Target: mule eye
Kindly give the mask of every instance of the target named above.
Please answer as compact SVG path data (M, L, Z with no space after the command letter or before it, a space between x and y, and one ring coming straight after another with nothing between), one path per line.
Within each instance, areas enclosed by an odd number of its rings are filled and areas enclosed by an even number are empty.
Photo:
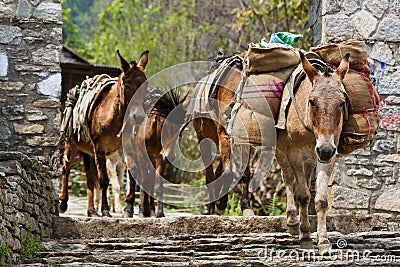
M314 101L313 100L309 100L309 103L311 107L315 109L316 107L316 105Z
M343 109L345 104L345 102L343 102L339 104L339 109Z

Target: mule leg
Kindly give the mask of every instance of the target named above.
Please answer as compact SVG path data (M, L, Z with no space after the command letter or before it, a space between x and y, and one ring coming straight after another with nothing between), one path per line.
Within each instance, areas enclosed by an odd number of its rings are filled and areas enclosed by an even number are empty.
M145 190L141 189L140 194L140 200L139 213L139 217L150 217L151 211L150 204L151 206L150 200L150 196Z
M68 206L68 198L69 200L68 191L68 181L71 167L72 167L73 160L76 156L77 152L73 150L69 144L66 144L65 147L63 154L62 161L62 174L61 189L59 197L60 202L59 205L59 213L63 213L67 210Z
M128 181L127 181L129 184L128 188L128 192L126 196L126 206L124 209L124 213L123 217L126 218L132 218L133 216L134 210L133 205L134 207L135 198L135 194L136 182L131 173L131 171L128 171Z
M94 205L95 210L98 211L100 210L100 206L101 192L98 188L94 187L93 193Z
M250 147L248 146L243 146L242 155L242 164L246 164L246 168L241 178L242 186L242 191L241 208L243 216L254 216L254 212L251 207L251 194L249 191L249 186L251 179L251 174L249 166L250 164Z
M210 202L208 205L208 214L213 215L217 214L215 210L215 205L216 201L215 196L214 187L208 185L216 179L212 164L212 144L210 140L211 139L217 145L218 139L214 122L213 120L202 118L195 118L192 122L195 130L197 134L197 138L200 145L200 148L202 160L205 166L206 176L206 183ZM202 141L206 138L210 138L210 139L208 140Z
M157 166L156 171L155 192L157 196L158 201L157 202L157 211L156 216L157 218L161 217L165 217L163 210L163 179L162 175L165 167L165 161L166 160L161 157L160 158L156 160L156 162Z
M151 195L149 193L148 199L149 203L149 207L150 213L149 217L156 217L155 210L155 198Z
M299 222L297 214L297 209L295 204L294 195L294 191L295 175L290 165L287 160L287 156L283 155L277 154L278 161L281 166L282 170L282 177L285 183L287 202L286 212L287 216L287 222L288 232L293 235L299 235Z
M101 208L102 216L111 217L108 201L107 196L109 183L109 179L107 174L106 161L106 154L103 152L97 152L98 166L97 165L98 172L99 182L102 193L102 197Z
M118 162L114 162L110 159L108 158L106 162L108 175L112 189L113 196L114 200L114 206L113 204L114 212L120 213L121 211L120 194L121 188L120 181L120 177L118 176L123 176L118 173Z
M122 161L122 156L119 160L121 161L117 163L117 169L118 179L115 187L115 191L114 191L113 192L114 196L115 210L116 212L121 213L122 209L121 200L121 189L124 185L124 181L125 165ZM113 186L113 191L114 189L114 187Z
M87 215L90 217L97 217L99 216L94 206L94 190L97 184L97 169L96 167L94 158L87 154L83 154L84 167L85 167L87 183L87 196L88 200L87 209Z
M205 141L201 142L203 138L198 136L198 139L200 143L200 148L202 160L205 165L206 177L206 181L210 202L208 206L208 214L211 215L215 215L217 214L215 210L215 202L216 204L214 188L208 186L211 183L216 179L212 164L212 143L209 141Z
M250 170L248 164L247 166L241 180L242 180L242 192L241 209L244 217L245 216L254 216L254 212L251 207L251 194L249 191L249 184L251 179L251 175Z
M317 165L317 169L316 192L315 203L317 215L317 243L319 254L322 255L326 253L331 249L331 245L328 239L327 233L326 220L326 212L328 208L327 194L328 190L328 184L333 168L335 160L333 160L329 163L325 164L318 162Z
M216 178L219 182L217 184L217 188L216 192L220 194L225 191L224 188L229 187L233 179L233 175L230 168L230 163L231 149L230 138L223 127L220 125L218 125L219 139L219 147L221 156L221 160L216 172ZM216 205L216 210L218 214L223 214L227 207L228 195L228 189L227 192L217 200ZM218 179L224 173L224 178L222 182L221 179Z

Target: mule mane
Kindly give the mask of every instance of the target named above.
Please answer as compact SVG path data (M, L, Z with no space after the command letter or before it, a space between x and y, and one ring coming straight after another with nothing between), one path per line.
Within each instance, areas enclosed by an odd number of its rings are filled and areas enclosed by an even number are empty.
M325 77L329 77L333 74L333 70L327 65L326 64L323 70L324 75Z
M155 109L163 116L166 117L176 108L183 103L187 99L188 94L184 95L179 91L175 88L167 92L164 91L158 88L154 89L149 88L146 97L144 104L145 112L148 113Z

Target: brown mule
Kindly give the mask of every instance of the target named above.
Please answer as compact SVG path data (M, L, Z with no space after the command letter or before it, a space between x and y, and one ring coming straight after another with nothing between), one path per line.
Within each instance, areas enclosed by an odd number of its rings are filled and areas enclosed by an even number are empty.
M87 178L87 185L88 201L87 212L88 216L98 216L94 207L93 196L93 192L95 185L99 184L102 191L101 211L103 216L110 216L109 207L106 194L109 183L106 167L106 154L117 150L121 145L121 138L119 135L122 128L125 114L128 105L132 97L139 88L146 80L146 76L144 72L148 59L148 51L143 52L138 63L134 62L129 63L117 52L119 63L122 73L116 83L107 90L103 90L94 105L90 120L86 126L88 131L83 133L78 137L76 133L71 133L65 142L65 148L63 154L62 165L62 186L59 198L60 202L59 207L59 212L65 212L67 209L68 195L68 178L72 163L72 159L77 155L78 151L82 152ZM135 115L138 120L142 119L145 116L142 103L138 103Z
M127 205L124 211L124 217L133 217L133 206L135 198L135 187L136 183L131 174L132 171L141 188L140 194L139 217L164 217L163 205L162 201L163 197L163 174L167 159L173 156L175 149L175 142L178 137L179 130L184 121L188 101L185 101L186 97L182 97L172 89L168 94L158 89L153 89L147 93L144 105L148 117L138 126L135 134L128 139L132 142L132 151L125 151L126 162L134 166L130 166L130 189L127 196ZM154 197L156 193L157 197L157 212L155 213Z
M317 244L320 255L326 253L331 247L327 234L326 221L326 213L328 206L327 194L328 188L328 183L336 159L337 149L347 108L346 95L342 82L349 68L349 53L343 58L338 68L332 72L326 65L324 70L320 72L301 54L302 65L307 77L301 83L295 95L295 99L301 116L297 115L293 101L288 109L286 129L278 131L277 148L276 155L278 162L282 168L283 178L286 184L287 202L287 223L289 230L293 235L299 233L300 244L301 248L313 248L308 213L310 199L310 185L313 172L316 168L316 189L315 206L317 214ZM297 214L295 199L300 209L300 223Z
M229 67L217 86L215 98L217 104L214 105L218 122L217 125L213 119L205 117L194 117L192 121L200 146L201 156L203 161L206 166L206 185L213 183L215 185L209 188L209 199L213 202L209 203L208 214L223 214L227 207L228 195L228 189L222 187L230 187L228 183L234 179L234 174L231 170L231 156L232 152L231 147L230 137L226 129L221 122L225 121L226 110L232 108L236 101L235 92L241 79L242 67L242 60L237 60ZM247 166L240 180L242 183L242 192L241 207L243 214L249 216L254 214L250 204L251 200L251 195L249 191L250 175L250 170L248 166L248 162L244 162ZM209 139L219 148L220 158L217 169L214 171L212 164L212 144ZM220 179L216 180L224 173L225 176L223 184L219 183ZM198 86L201 86L201 81Z

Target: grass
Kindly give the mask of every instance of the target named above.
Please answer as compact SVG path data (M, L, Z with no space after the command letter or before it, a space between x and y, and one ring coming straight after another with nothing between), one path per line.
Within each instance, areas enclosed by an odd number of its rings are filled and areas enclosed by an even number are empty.
M40 240L38 239L34 239L31 237L27 237L23 244L23 246L20 252L21 256L28 259L36 258L38 254L43 248L43 247Z
M9 260L11 253L10 255L10 251L9 248L4 245L0 246L0 263L5 262Z

